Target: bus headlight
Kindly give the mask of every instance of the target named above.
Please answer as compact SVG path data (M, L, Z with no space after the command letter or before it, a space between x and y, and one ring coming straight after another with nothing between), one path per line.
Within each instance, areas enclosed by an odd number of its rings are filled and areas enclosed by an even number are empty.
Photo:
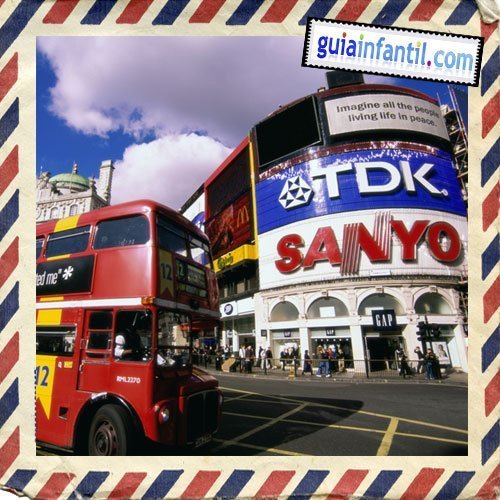
M168 407L164 406L165 407L162 407L158 413L158 419L160 424L164 424L168 422L170 419L170 410Z

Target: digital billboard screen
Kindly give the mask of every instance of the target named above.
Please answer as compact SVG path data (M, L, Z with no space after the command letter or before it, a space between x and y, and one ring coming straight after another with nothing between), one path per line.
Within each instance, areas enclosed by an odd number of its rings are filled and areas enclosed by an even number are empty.
M234 159L230 164L226 166L222 172L212 181L206 187L206 204L207 212L206 217L210 218L218 214L244 192L250 188L250 159L249 148L247 145Z
M217 215L206 222L205 231L211 242L213 257L217 258L245 243L249 242L252 238L252 219L251 215L252 211L249 191L223 210Z
M363 210L375 210L397 208L421 208L465 215L466 211L452 159L448 153L436 149L424 148L416 150L400 147L395 143L393 149L372 149L346 152L309 160L280 171L260 181L256 186L257 217L259 234L306 219L331 214Z
M315 98L311 96L281 111L256 125L255 129L260 168L264 167L268 164L305 147L317 144L321 141Z

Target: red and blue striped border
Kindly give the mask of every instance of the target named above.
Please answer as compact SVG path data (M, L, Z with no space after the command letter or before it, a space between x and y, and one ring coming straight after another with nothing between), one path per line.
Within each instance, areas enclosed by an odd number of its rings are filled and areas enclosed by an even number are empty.
M0 483L3 487L38 498L125 497L157 498L166 497L196 498L217 497L230 499L245 495L257 498L277 498L282 495L305 499L317 495L339 499L351 496L406 499L497 498L500 487L500 468L497 464L500 435L497 416L500 397L500 375L497 367L500 342L498 319L500 296L498 216L500 192L499 177L500 141L498 137L498 120L500 116L498 25L482 23L474 0L316 0L308 3L295 0L123 0L54 0L46 3L41 0L0 1L0 440ZM285 25L290 33L301 35L308 16L359 22L479 35L485 38L479 100L481 108L480 143L471 142L480 151L480 164L470 166L470 186L475 185L470 211L479 214L478 236L481 273L473 284L481 293L481 309L470 311L472 340L480 345L479 365L470 367L475 388L483 390L482 407L472 409L475 426L482 429L480 442L469 444L470 455L460 467L449 467L445 459L440 467L387 466L388 462L371 461L369 467L347 467L348 458L324 467L281 467L260 466L254 457L249 468L208 466L194 461L184 468L162 469L161 463L127 472L117 471L116 462L95 463L95 470L73 469L69 459L63 464L37 459L23 437L26 433L18 417L22 409L21 397L32 401L32 396L20 393L20 361L21 339L30 339L30 332L19 327L20 296L30 292L20 269L20 240L24 237L20 217L20 201L28 198L27 188L20 180L20 166L34 172L33 166L20 161L27 147L22 141L23 124L20 120L20 107L24 104L20 95L26 65L21 48L27 32L32 36L43 26L43 33L60 34L59 26L71 24L74 34L109 35L110 24L114 33L134 34L136 28L150 26L152 34L169 35L168 26L185 27L192 33L193 27L209 25L216 31L232 26L231 34L238 34L238 25L246 36L250 26L268 26ZM326 464L324 457L313 462Z

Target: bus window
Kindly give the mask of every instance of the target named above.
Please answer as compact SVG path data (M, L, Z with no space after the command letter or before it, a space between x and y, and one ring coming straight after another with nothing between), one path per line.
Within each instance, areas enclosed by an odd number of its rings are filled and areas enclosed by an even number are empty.
M57 232L49 235L45 255L46 257L50 257L75 253L83 251L87 249L90 232L90 225L79 227L73 229Z
M44 327L36 329L36 353L42 355L71 356L74 350L75 332L75 328L61 327Z
M151 357L152 335L152 313L148 310L124 310L117 313L116 318L115 333L114 356L117 359L133 361L148 361Z
M157 228L158 226L158 243L160 247L166 250L169 250L179 255L186 257L188 256L187 239L187 234L185 231L166 220L162 218L158 218Z
M42 251L44 239L43 237L36 239L36 258L38 259L40 256Z
M191 363L190 352L190 332L191 328L189 315L165 310L159 310L158 315L158 336L157 343L158 349L156 359L157 364L161 366L186 366Z
M144 244L148 242L150 238L149 226L146 217L139 215L117 219L108 220L100 222L97 226L97 232L94 243L94 249L99 249Z
M206 265L210 264L210 251L208 245L197 238L191 236L190 244L191 256L194 261L202 265Z

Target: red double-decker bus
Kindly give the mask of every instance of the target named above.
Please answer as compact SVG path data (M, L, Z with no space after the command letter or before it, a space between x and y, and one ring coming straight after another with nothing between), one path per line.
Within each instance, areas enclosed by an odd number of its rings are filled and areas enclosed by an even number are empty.
M175 211L151 201L138 201L104 208L80 215L41 224L37 227L36 411L36 439L40 444L75 450L77 454L104 455L121 455L139 452L144 440L175 446L196 446L208 441L219 426L222 399L217 380L192 365L192 345L194 331L213 329L218 324L219 314L218 291L207 238L200 230Z

